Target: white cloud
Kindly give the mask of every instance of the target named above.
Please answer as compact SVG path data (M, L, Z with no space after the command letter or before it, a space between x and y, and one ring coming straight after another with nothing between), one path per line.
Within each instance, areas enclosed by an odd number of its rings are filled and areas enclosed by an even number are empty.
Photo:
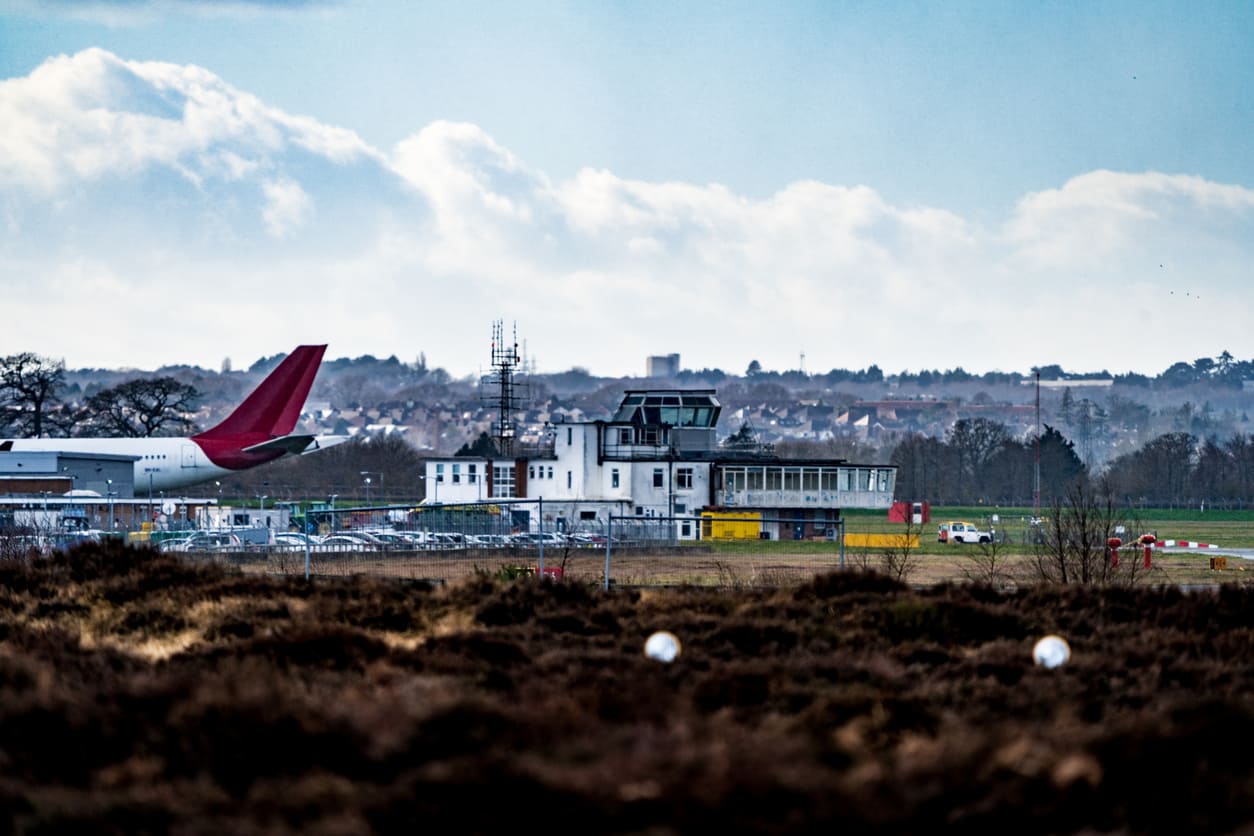
M1198 177L1150 172L1140 174L1097 171L1074 177L1060 188L1029 194L1020 201L1006 228L1007 238L1027 265L1044 268L1095 267L1139 241L1153 245L1164 235L1205 233L1205 229L1218 215L1238 218L1245 215L1247 225L1254 206L1254 190L1232 185L1212 183Z
M276 238L287 237L291 232L305 223L313 211L313 203L309 196L298 183L289 180L263 182L262 186L267 202L263 215L268 232Z
M51 58L26 77L0 82L0 122L6 126L0 134L0 184L39 190L46 194L106 177L130 176L159 167L194 174L193 179L221 176L221 157L206 152L229 143L225 152L233 161L227 172L266 165L270 156L284 153L293 145L339 164L377 155L352 132L283 113L234 88L202 68L164 63L125 61L101 49L91 49L74 55Z
M491 320L514 319L544 369L583 366L599 374L640 374L647 355L677 350L686 366L743 370L753 358L774 369L795 368L803 351L811 372L836 367L1017 369L1055 362L1076 370L1158 371L1177 360L1229 351L1254 357L1247 269L1254 252L1254 193L1243 187L1160 173L1091 172L1022 199L1011 216L987 226L934 207L893 205L871 187L800 181L756 200L717 185L630 180L589 168L555 183L472 124L436 121L383 154L349 131L281 112L200 68L127 61L93 50L47 62L27 77L0 82L0 270L12 298L0 354L25 349L67 358L71 365L151 365L155 345L165 360L217 365L225 349L234 357L271 355L301 341L327 341L333 355L427 356L460 376L484 367ZM100 341L102 311L110 311L107 332L131 334L127 340ZM164 314L173 298L197 300L174 317ZM283 300L283 307L252 304L258 298ZM51 315L66 328L46 328Z

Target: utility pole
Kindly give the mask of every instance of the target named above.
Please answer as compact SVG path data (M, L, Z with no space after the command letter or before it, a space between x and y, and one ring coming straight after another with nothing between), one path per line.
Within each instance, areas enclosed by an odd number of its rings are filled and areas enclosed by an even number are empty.
M1040 496L1040 437L1041 433L1040 426L1040 373L1038 369L1035 374L1035 415L1036 425L1034 459L1034 474L1033 497L1034 516L1038 521L1041 517Z

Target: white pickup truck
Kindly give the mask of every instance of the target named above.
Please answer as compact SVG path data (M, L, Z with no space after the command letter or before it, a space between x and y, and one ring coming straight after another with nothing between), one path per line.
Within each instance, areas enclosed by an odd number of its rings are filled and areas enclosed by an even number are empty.
M939 527L938 541L944 543L968 543L987 544L992 542L994 534L993 530L982 530L973 524L959 521L945 523Z

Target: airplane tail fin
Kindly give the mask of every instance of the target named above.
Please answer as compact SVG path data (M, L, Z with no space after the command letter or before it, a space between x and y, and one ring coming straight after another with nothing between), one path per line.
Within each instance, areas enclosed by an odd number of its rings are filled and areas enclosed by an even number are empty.
M199 440L224 440L230 438L266 436L274 437L290 435L295 426L319 368L327 345L303 345L298 347L281 362L248 396L228 417L213 427L193 437Z

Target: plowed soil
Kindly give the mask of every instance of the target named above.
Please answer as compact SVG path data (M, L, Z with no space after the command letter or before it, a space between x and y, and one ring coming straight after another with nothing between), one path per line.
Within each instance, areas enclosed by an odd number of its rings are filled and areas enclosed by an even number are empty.
M1216 589L938 586L917 590L873 573L833 571L787 587L627 589L528 577L505 581L485 574L442 587L390 579L261 577L119 544L0 564L0 831L20 833L341 834L374 833L1015 833L1254 833L1254 589L1238 583ZM1067 638L1073 655L1054 670L1033 663L1032 644L1049 632ZM683 649L669 664L644 656L645 640L658 629L678 635Z

